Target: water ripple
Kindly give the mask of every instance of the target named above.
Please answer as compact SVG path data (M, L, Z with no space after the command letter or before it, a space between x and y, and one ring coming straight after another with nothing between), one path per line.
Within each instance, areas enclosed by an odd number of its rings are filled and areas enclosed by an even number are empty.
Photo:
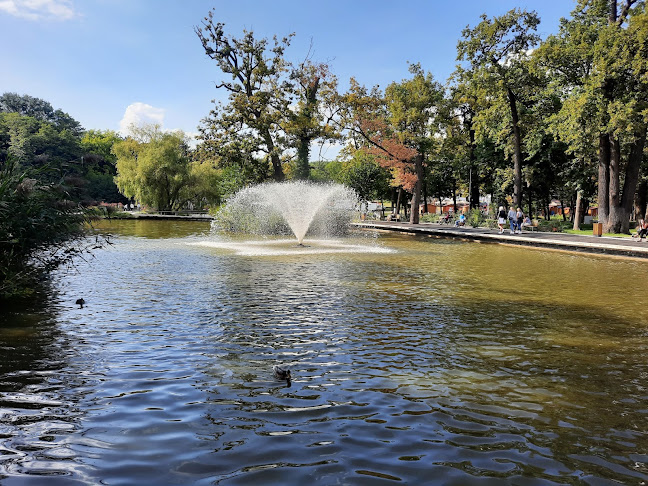
M77 273L59 277L50 307L0 331L0 481L4 484L76 484L415 484L639 484L648 480L648 438L645 431L648 325L627 309L577 305L594 293L646 295L645 269L601 260L507 248L390 236L378 241L392 253L362 252L261 256L233 255L229 249L186 245L203 237L172 239L118 238L114 247L99 252L95 261L80 264ZM513 279L506 263L522 256L529 267L553 265L551 279L538 271L536 280ZM591 278L585 287L578 284L589 271L639 283L631 290ZM548 282L571 289L572 302L564 305L547 294ZM274 363L290 367L293 378L291 386L272 377ZM89 303L82 310L72 304L79 294Z

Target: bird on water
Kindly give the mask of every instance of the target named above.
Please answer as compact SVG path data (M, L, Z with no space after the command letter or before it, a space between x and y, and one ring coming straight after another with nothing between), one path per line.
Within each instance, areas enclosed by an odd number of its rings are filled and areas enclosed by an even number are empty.
M83 307L85 303L85 300L82 298L78 298L75 303L81 307L79 308L83 308Z
M277 365L273 365L273 374L275 378L279 380L286 381L287 383L287 387L291 387L291 372L288 368L283 368Z

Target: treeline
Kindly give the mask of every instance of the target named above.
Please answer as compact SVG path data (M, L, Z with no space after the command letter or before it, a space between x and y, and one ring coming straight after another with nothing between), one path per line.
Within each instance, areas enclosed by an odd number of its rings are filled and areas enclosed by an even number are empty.
M4 93L0 98L0 164L11 159L20 168L27 170L47 168L47 176L50 181L56 180L65 184L70 199L88 205L101 201L125 202L125 198L119 192L113 180L116 174L115 157L111 152L114 142L121 139L114 131L84 130L80 123L59 108L55 110L48 101L26 95L19 95L15 93Z
M477 25L466 27L457 43L457 69L443 86L419 64L410 65L411 77L392 83L384 89L363 87L352 79L348 91L339 93L337 81L326 64L306 60L294 65L284 56L292 38L259 39L246 30L241 38L230 37L211 11L195 30L206 55L213 59L223 75L218 87L230 94L227 103L217 103L201 124L198 154L221 168L233 167L246 184L273 178L336 178L359 188L364 198L389 197L390 191L411 202L411 222L418 221L418 205L422 200L467 195L473 208L478 206L480 196L491 195L494 201L524 207L528 214L547 213L551 199L558 198L575 213L577 226L589 204L598 207L598 217L606 232L627 232L630 220L645 214L648 179L645 145L648 110L648 18L643 1L579 0L570 17L561 20L559 32L542 41L536 32L540 21L536 13L515 9L502 16L482 19ZM336 162L312 164L309 152L316 142L343 144L341 155Z
M86 131L68 114L41 99L6 92L0 98L0 300L9 297L29 295L37 288L36 282L53 269L70 261L76 255L87 251L98 242L86 238L86 229L91 217L83 206L102 200L123 200L113 180L115 173L115 159L111 152L112 143L120 138L113 132Z

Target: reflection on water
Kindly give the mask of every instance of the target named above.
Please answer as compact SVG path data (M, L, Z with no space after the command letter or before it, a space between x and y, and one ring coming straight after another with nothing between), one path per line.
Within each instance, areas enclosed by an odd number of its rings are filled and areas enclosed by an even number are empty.
M388 484L471 484L490 479L492 484L638 484L648 480L647 385L648 317L642 308L648 288L645 262L383 234L374 242L350 240L349 244L390 250L255 255L236 255L236 239L216 248L191 244L206 241L206 223L112 222L114 246L98 251L94 260L79 263L78 272L57 277L48 306L33 313L0 312L0 483L10 484L59 484ZM290 366L294 381L289 389L271 376L274 363ZM88 304L81 310L73 302L82 295Z

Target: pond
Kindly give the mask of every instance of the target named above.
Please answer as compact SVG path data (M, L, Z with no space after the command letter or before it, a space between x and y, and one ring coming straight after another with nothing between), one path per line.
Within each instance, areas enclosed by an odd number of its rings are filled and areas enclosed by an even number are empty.
M0 484L33 485L290 484L644 484L648 479L648 327L646 262L383 233L363 233L319 251L320 241L294 252L291 245L268 241L264 248L289 248L285 251L243 251L250 243L211 235L206 222L116 221L103 223L114 243L53 278L49 295L30 309L0 310ZM273 364L289 365L293 379L290 387L272 377ZM87 306L74 305L83 296Z

